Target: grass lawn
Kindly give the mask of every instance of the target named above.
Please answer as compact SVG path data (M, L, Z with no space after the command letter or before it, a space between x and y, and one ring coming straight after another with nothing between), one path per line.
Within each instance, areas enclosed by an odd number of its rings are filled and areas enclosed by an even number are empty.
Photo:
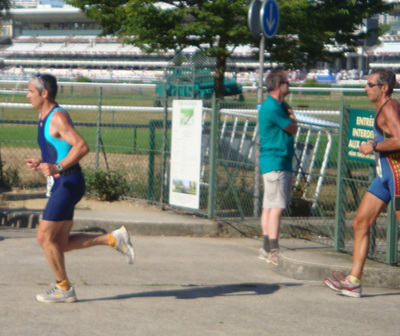
M147 151L150 149L149 144L149 128L137 128L139 129L130 128L106 127L101 129L100 135L103 145L107 148L107 152L114 153L132 153L138 151ZM37 148L37 125L0 125L0 140L4 146ZM96 143L97 135L97 131L95 127L87 127L77 126L76 128L87 142L93 152ZM156 150L161 150L162 142L162 131L160 128L155 135L155 146Z

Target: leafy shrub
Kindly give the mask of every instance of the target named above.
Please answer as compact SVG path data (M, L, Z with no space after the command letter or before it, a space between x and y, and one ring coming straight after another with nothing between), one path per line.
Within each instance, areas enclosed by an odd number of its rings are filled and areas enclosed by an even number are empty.
M86 170L84 173L86 181L86 188L87 194L97 197L103 201L109 201L109 202L117 200L128 192L128 184L126 180L123 175L117 172L113 171L104 171Z
M7 191L11 190L12 187L20 187L21 185L21 180L19 174L18 169L8 167L4 172L2 178L0 178L0 188L2 188Z

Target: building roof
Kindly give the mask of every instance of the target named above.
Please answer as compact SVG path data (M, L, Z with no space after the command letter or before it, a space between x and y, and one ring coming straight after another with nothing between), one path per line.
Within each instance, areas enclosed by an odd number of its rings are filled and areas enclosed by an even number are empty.
M62 22L66 23L71 22L77 23L82 22L94 22L86 16L80 9L70 6L65 6L60 8L48 7L40 8L14 8L10 10L10 14L15 21L30 23L57 23Z
M365 52L367 55L372 56L395 56L400 55L400 42L386 42L382 44L374 47Z
M3 65L25 65L29 64L42 65L52 64L56 65L121 66L143 66L164 67L175 54L175 50L169 50L159 55L154 54L148 55L136 46L126 44L115 37L97 37L92 30L71 30L59 31L52 29L36 31L32 28L23 30L21 35L13 38L13 45L0 51L0 56L4 56ZM26 24L63 23L71 23L94 22L88 18L77 8L67 5L63 7L14 8L10 12L14 20L22 25ZM241 58L235 65L239 67L252 68L260 67L258 62L251 57L256 49L250 46L237 46L233 52L233 57ZM195 52L198 48L188 47L184 49L185 53ZM126 57L131 57L130 61ZM63 56L67 59L62 60Z

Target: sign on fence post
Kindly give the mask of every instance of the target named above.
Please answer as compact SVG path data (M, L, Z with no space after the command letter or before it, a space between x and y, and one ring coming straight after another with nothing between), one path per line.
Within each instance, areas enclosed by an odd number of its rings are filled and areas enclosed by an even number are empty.
M170 205L194 209L199 209L200 191L201 146L202 130L202 100L173 100L171 143L170 181L169 198Z
M374 123L375 111L362 110L354 109L350 109L349 126L348 138L347 151L347 156L349 160L360 161L373 164L375 163L375 157L374 153L369 154L365 155L359 152L359 148L361 144L374 139L374 135L373 128Z

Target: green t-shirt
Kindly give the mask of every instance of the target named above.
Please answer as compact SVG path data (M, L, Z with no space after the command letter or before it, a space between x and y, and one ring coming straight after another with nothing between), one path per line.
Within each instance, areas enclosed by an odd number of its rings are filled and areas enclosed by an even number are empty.
M293 135L283 130L292 122L292 121L283 107L281 102L270 96L269 95L261 106L259 113L260 156L259 165L262 174L273 171L288 171L292 172L292 162L294 154L294 144Z

